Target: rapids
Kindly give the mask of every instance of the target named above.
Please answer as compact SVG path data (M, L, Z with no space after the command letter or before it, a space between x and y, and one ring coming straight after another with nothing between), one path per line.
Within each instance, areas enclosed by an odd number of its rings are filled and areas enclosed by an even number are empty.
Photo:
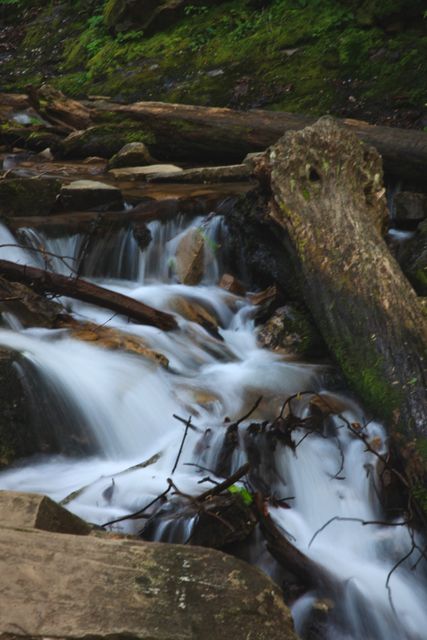
M20 352L39 373L39 396L53 397L66 419L66 429L84 428L94 449L83 457L43 456L26 460L0 473L0 488L45 493L85 519L99 525L137 511L165 490L183 437L184 425L172 416L191 417L198 430L190 430L173 480L183 493L201 493L200 474L189 462L209 468L215 467L225 433L226 419L237 420L262 396L263 400L253 419L274 419L287 396L306 390L324 391L329 372L326 366L292 361L257 346L253 304L218 287L227 259L227 231L222 217L192 218L186 216L163 224L157 221L149 224L152 240L146 251L141 251L131 231L124 230L92 247L84 258L83 275L134 298L177 315L179 330L166 334L155 328L128 323L126 319L95 307L68 299L63 301L76 317L125 330L143 338L150 347L166 356L170 364L166 370L143 358L129 353L111 351L71 338L62 330L22 329L16 318L3 317L9 328L0 329L0 344ZM315 434L302 440L295 453L281 445L272 454L271 495L290 498L288 509L270 506L270 514L297 548L324 567L339 581L340 588L323 637L334 640L422 640L427 633L426 578L422 562L411 570L419 554L413 554L389 576L389 572L411 548L411 538L406 526L363 525L361 521L381 521L384 517L375 489L377 458L344 428L340 419L335 417L334 436L328 439ZM42 246L54 254L67 257L65 261L50 256L48 268L70 275L77 266L85 240L81 235L52 239L30 228L20 232L27 249L12 247L17 241L4 227L0 232L0 258L45 267L45 257L30 249ZM195 288L177 284L172 265L178 240L192 225L201 228L207 249L203 282ZM214 338L200 326L176 314L177 297L200 304L218 319L222 341ZM297 632L304 636L309 615L318 595L312 591L295 600L292 606ZM247 554L250 560L277 578L281 572L256 536ZM191 529L190 521L181 527L162 526L157 530L157 539L183 542ZM364 410L348 397L336 396L346 407L344 414L349 421L364 424ZM366 429L384 454L388 441L382 425L371 422ZM244 432L250 420L240 424L240 446L232 458L235 469L246 460ZM119 531L137 533L144 521L126 520L116 526ZM302 417L308 409L304 398L295 402Z

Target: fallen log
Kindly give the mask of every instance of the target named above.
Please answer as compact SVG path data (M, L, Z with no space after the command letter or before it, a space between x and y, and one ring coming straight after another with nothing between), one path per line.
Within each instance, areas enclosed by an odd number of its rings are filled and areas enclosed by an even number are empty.
M407 434L427 437L427 324L416 295L389 251L382 237L386 208L380 157L375 150L360 143L351 132L346 131L330 118L322 118L314 125L300 132L286 134L256 166L264 180L269 180L272 196L269 205L269 217L284 230L290 241L291 255L304 299L318 325L325 340L352 386L369 406L395 428L402 427Z
M427 514L427 321L419 300L386 246L382 234L386 212L385 191L382 185L381 159L373 148L360 143L354 135L329 118L324 118L301 132L288 132L264 157L255 162L255 170L264 186L264 222L275 227L286 251L296 287L311 313L330 351L335 357L351 387L375 416L385 421L399 452L413 495L417 495ZM260 208L261 195L256 202Z
M0 260L0 275L7 280L26 284L36 291L43 293L50 293L58 295L63 295L105 308L127 317L137 322L153 326L166 331L175 329L177 325L175 318L171 315L148 306L131 298L78 278L68 277L41 269L18 264L5 260Z
M92 211L81 211L43 216L17 216L5 217L7 226L12 230L28 227L42 230L50 235L63 235L71 233L81 233L90 232L97 228L110 228L114 226L121 227L134 222L147 223L155 220L166 221L180 214L197 215L205 215L209 213L222 201L226 199L227 195L223 193L217 194L213 192L211 194L198 198L168 198L141 203L130 210L98 212Z
M315 122L316 118L283 112L273 112L258 110L243 112L229 109L153 102L141 102L125 105L103 101L90 102L92 121L99 123L115 117L118 123L125 120L137 121L154 140L149 149L161 160L213 162L234 164L241 162L247 153L264 150L275 142L287 131L299 130ZM348 119L340 121L360 139L376 148L383 158L386 175L402 180L411 185L418 185L419 189L426 190L427 150L427 132L371 125L362 121Z

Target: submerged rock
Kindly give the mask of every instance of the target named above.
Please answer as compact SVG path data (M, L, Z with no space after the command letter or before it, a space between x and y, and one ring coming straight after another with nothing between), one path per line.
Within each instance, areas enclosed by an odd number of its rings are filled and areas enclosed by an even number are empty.
M240 640L296 640L289 610L284 604L280 589L260 571L241 561L217 551L196 547L147 543L112 537L107 534L73 536L27 528L16 528L13 515L5 510L0 525L0 637L16 638L18 628L20 638L80 638L153 640L222 640L225 636ZM32 526L32 514L26 526Z
M16 178L8 178L0 180L0 213L5 215L24 216L36 216L49 214L54 208L61 186L61 182L54 178L34 178L18 177Z
M74 211L93 210L91 209L102 210L121 210L124 206L123 196L119 188L100 182L89 180L77 180L61 188L59 202L64 210Z
M127 167L137 167L154 164L155 162L151 155L147 146L142 142L133 142L127 144L116 154L111 158L108 164L108 168L111 169Z

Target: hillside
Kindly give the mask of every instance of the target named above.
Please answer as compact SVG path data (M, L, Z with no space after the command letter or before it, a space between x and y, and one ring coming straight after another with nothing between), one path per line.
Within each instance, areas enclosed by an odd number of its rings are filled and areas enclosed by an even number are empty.
M99 94L122 100L157 100L242 108L264 108L314 114L329 112L337 115L363 118L371 122L423 128L427 126L427 24L424 0L387 0L383 2L344 0L167 0L160 2L133 0L54 0L46 4L32 0L0 0L0 91L19 91L29 85L38 85L47 80L68 94L78 97Z

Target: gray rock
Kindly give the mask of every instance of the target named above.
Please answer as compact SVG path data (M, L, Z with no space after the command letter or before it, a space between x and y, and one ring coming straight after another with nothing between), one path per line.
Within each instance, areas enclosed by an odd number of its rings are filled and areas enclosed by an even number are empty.
M116 154L112 157L108 164L108 169L128 167L137 167L154 164L155 162L150 153L146 145L142 142L133 142L127 144Z
M222 640L226 637L238 640L296 640L289 611L284 604L280 590L260 571L241 561L217 551L196 547L149 543L113 538L105 534L78 536L27 529L20 530L5 522L0 522L0 638L13 638L101 639L168 640Z
M415 236L404 244L399 254L399 261L405 274L411 282L418 295L423 296L427 296L427 219L418 226Z
M89 180L78 180L63 186L61 189L59 201L64 210L78 211L91 210L120 210L124 205L123 197L120 189L114 186L100 182Z
M427 218L427 194L410 192L399 192L394 199L394 206L395 208L394 217L397 222L404 222L421 221Z

